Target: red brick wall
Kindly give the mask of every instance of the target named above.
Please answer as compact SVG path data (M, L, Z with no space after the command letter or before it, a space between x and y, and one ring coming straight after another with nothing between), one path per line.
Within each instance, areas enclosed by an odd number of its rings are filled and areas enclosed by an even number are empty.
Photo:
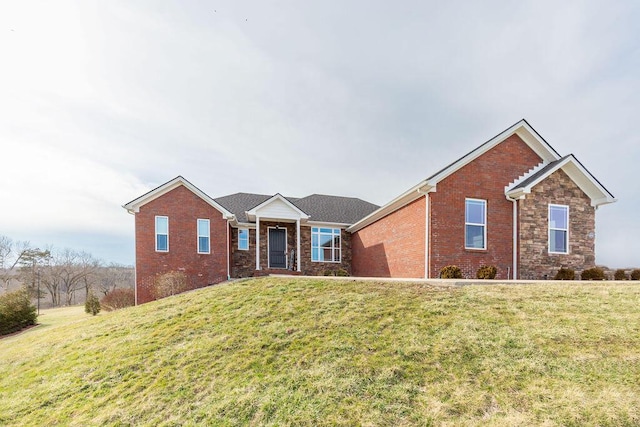
M358 231L352 235L352 267L353 275L358 276L414 278L424 278L425 266L425 197L421 197L411 203L368 226Z
M512 267L513 235L513 204L505 197L504 188L542 161L517 135L513 135L437 184L437 192L430 193L431 203L430 243L431 249L431 277L438 277L442 267L453 264L461 267L464 278L475 278L476 271L482 265L495 265L498 270L498 278L506 279L508 268ZM465 250L465 198L483 199L487 201L487 250Z
M222 218L222 214L185 187L181 186L142 206L135 216L136 238L136 280L138 304L153 300L153 286L156 276L171 271L182 271L188 276L189 287L193 289L224 281L227 277L227 221ZM169 252L155 252L155 218L158 215L169 217ZM197 254L197 219L210 219L210 254Z

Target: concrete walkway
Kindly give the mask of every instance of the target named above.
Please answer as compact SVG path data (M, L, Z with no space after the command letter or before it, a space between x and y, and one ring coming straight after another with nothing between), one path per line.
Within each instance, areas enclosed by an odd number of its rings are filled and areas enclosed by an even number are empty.
M606 281L554 280L501 280L463 279L448 279L400 278L365 277L343 276L306 276L300 275L296 276L273 274L268 277L286 278L313 279L322 279L344 281L370 281L390 283L415 283L426 284L436 286L452 286L487 285L534 285L547 284L551 285L558 284L564 284L566 285L592 283L597 284L601 283L614 284L624 284L635 283L630 281ZM637 284L640 284L638 280Z

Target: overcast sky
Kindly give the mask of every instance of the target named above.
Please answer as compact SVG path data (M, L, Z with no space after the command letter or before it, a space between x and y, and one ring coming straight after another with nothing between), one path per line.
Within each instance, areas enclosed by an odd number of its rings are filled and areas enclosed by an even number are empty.
M0 234L35 245L85 250L108 262L134 264L134 218L120 206L180 174L214 198L240 191L299 197L314 193L355 196L380 205L385 203L524 117L562 155L573 153L620 201L597 210L596 262L613 267L640 266L640 186L638 182L640 147L636 126L640 118L640 1L506 1L502 2L354 1L54 1L4 0L0 4Z

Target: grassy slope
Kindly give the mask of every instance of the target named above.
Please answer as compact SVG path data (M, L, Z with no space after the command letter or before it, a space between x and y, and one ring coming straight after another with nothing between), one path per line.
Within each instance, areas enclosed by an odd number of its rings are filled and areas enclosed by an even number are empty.
M437 288L414 284L388 284L266 278L210 288L75 323L33 330L0 342L0 425L100 424L333 425L640 425L640 286L606 284L526 286L473 286L461 288Z

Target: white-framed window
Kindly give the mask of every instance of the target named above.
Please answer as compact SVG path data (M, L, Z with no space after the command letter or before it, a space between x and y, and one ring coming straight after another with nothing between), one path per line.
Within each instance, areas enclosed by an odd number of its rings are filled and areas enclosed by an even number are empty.
M549 253L568 254L569 250L568 242L569 238L569 207L565 205L559 205L549 204L548 218L549 236L548 243Z
M249 248L249 230L245 228L239 228L238 231L238 249L241 250L248 250Z
M200 254L210 254L210 219L197 219L197 252Z
M311 233L312 241L312 261L317 262L341 262L341 230L338 228L330 228L312 227Z
M167 216L155 216L155 248L157 252L169 252L169 220Z
M486 249L486 219L487 217L486 200L466 198L465 201L465 249L473 249L482 250Z

